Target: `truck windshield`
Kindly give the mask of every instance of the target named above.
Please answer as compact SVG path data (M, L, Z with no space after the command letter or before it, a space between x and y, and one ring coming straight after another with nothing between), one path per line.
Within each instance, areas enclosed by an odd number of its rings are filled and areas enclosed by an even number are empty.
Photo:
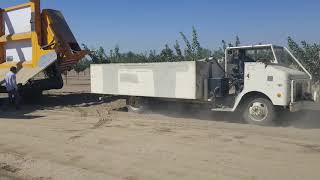
M246 56L250 58L256 62L274 62L275 59L272 51L271 47L269 48L262 48L246 50Z
M301 71L303 71L299 65L294 59L294 58L285 48L281 47L276 47L275 49L274 47L275 54L277 58L278 62L278 64L282 65L283 66L287 67Z

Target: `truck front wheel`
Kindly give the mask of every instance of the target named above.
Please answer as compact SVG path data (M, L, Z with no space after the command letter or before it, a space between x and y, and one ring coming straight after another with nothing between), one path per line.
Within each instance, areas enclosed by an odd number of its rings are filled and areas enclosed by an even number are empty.
M261 97L256 97L248 99L246 102L244 106L243 113L243 117L246 122L250 124L266 126L267 125L271 125L274 123L275 117L275 108L271 101L265 98Z

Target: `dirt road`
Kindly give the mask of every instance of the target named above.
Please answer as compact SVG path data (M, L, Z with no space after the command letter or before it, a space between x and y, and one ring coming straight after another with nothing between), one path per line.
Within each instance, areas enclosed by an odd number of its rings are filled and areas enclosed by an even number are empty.
M9 180L32 180L60 179L75 180L90 179L157 180L172 179L195 180L210 180L214 179L225 180L272 180L279 179L302 180L314 180L320 178L319 166L320 162L320 123L316 117L320 115L318 106L311 107L303 119L294 119L284 122L278 127L259 127L242 124L230 117L219 114L214 119L210 114L204 115L173 111L165 113L145 114L140 115L117 111L123 107L124 102L110 97L100 101L98 97L87 94L87 85L79 81L75 81L61 91L47 93L43 98L31 104L25 104L23 110L17 112L11 109L0 113L0 179Z

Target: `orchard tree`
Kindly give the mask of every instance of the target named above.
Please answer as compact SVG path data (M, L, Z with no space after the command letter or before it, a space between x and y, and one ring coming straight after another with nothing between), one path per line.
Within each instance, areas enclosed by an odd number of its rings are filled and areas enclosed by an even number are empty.
M193 48L190 42L186 36L183 32L180 32L180 34L182 38L185 43L186 49L184 51L186 60L188 61L192 61L194 60L193 55Z
M194 59L197 60L202 58L202 49L200 45L199 38L198 40L198 35L197 31L193 25L192 30L192 48Z
M237 34L235 42L235 47L237 47L241 45L241 42L239 36Z
M99 47L99 48L95 50L91 50L89 47L84 44L82 44L82 45L84 49L85 50L90 51L90 54L89 55L92 60L92 63L97 64L103 64L110 63L110 62L107 55L106 56L105 49L103 47Z
M173 50L170 48L168 44L166 44L165 47L166 48L162 50L160 54L160 58L162 62L166 62L167 61L171 62L175 61L175 58Z
M192 42L191 44L187 37L184 33L180 32L180 34L185 43L186 47L185 52L185 59L189 61L195 61L200 59L207 58L211 56L212 52L208 49L203 48L200 43L199 38L197 31L195 27L193 27L192 30Z
M320 44L315 43L311 44L306 42L307 41L303 41L299 44L296 42L290 37L288 37L288 46L290 50L302 63L306 68L313 76L315 81L320 81Z
M101 47L97 49L91 50L85 45L83 43L83 49L91 51L90 56L92 60L92 63L98 64L115 63L140 63L153 62L190 61L194 61L206 58L212 56L216 59L223 59L225 49L229 46L231 47L238 46L241 44L239 36L236 36L234 43L228 43L223 40L222 43L222 47L219 48L212 51L208 49L202 47L199 40L199 35L195 27L193 25L192 30L192 34L190 40L188 38L183 32L179 32L185 44L185 49L182 49L178 41L176 41L173 47L173 51L166 43L165 48L158 53L154 50L144 53L135 53L130 51L126 53L121 53L118 45L115 46L115 48L111 49L109 54L107 56L105 49Z
M177 56L176 59L178 61L184 61L184 57L182 53L182 51L180 47L179 43L176 39L176 42L174 46L175 51Z
M158 62L159 60L159 55L157 55L156 50L150 50L147 60L149 61L147 62Z
M76 63L73 67L74 71L77 73L78 77L79 80L79 76L80 72L84 72L85 70L89 68L90 64L90 61L86 58L81 59L78 63Z

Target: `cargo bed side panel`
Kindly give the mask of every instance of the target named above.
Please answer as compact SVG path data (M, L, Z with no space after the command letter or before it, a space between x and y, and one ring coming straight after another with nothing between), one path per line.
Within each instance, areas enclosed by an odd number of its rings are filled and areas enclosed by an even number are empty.
M157 63L135 64L119 64L97 65L91 65L91 87L92 93L116 95L136 96L153 97L167 98L186 99L196 99L196 62L178 62L174 63Z

